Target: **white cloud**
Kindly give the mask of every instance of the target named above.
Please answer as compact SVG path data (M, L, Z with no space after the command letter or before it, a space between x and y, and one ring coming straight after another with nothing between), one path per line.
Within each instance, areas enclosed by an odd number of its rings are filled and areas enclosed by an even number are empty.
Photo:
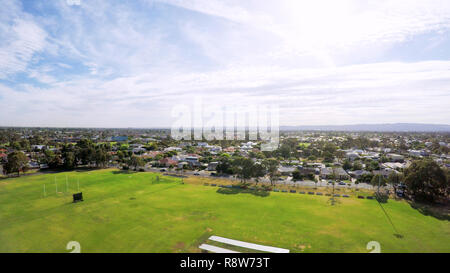
M46 86L18 82L12 85L0 84L0 102L5 106L0 108L0 125L135 127L171 126L170 108L179 103L190 103L194 96L202 96L206 102L224 106L252 103L276 103L282 107L281 125L408 122L450 123L450 61L444 58L439 61L376 60L393 47L424 33L433 33L432 44L422 50L430 53L446 41L445 32L450 26L450 1L318 1L268 1L166 0L161 1L146 1L148 10L119 2L99 1L82 1L80 6L69 6L64 1L48 3L57 11L55 17L44 18L27 14L12 2L7 2L11 7L10 15L0 12L7 19L0 19L0 37L6 37L0 44L0 79L23 71ZM169 9L152 9L162 2L169 4ZM38 59L44 63L30 67ZM190 15L178 13L181 7ZM364 62L368 57L374 57L369 63Z
M0 43L0 79L8 77L8 76L18 72L24 72L27 68L33 57L37 53L43 50L46 45L46 32L32 21L25 19L21 19L18 15L10 21L12 22L4 22L0 21L2 31L0 36L2 40Z
M63 122L65 126L134 126L138 127L167 126L172 122L170 115L171 108L176 104L182 103L191 104L195 95L203 96L205 103L228 107L234 105L277 103L282 109L281 125L351 123L405 122L413 120L417 122L444 123L450 120L448 95L450 91L450 61L436 61L412 63L383 63L367 65L356 65L326 70L321 69L281 70L273 68L250 68L243 70L231 70L199 74L161 75L143 74L138 76L118 78L108 81L90 80L64 83L49 89L26 87L24 91L15 91L4 86L0 86L0 96L12 103L0 110L0 117L7 117L26 109L25 113L20 115L22 121L15 121L17 125L42 125L55 126ZM8 125L8 119L0 118L0 124Z
M397 43L419 34L431 31L444 30L450 28L450 2L438 0L414 0L400 1L396 0L382 1L370 1L363 3L357 0L330 1L326 0L310 1L289 0L285 1L240 1L196 0L181 1L175 0L160 0L166 3L209 15L224 18L250 28L248 31L260 30L276 36L269 36L263 45L259 40L252 43L253 47L273 45L267 56L279 61L307 55L312 56L320 65L331 66L335 65L331 57L341 51L352 51L356 54L358 49L368 46L375 47L380 47Z

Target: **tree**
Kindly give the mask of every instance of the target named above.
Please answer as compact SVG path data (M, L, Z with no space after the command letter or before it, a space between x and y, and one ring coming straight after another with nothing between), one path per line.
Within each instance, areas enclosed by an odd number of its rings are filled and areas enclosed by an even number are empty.
M371 183L371 181L373 178L373 174L369 173L364 173L366 174L363 174L357 179L358 183Z
M386 186L386 180L382 174L375 174L371 180L371 185L373 186L377 186L379 193L380 187Z
M345 158L346 154L346 152L341 150L339 150L335 152L336 157L340 159L341 159Z
M110 158L110 156L106 150L102 147L100 146L95 149L94 158L95 163L97 167L104 167L108 162Z
M408 191L416 200L433 202L440 198L446 198L450 193L448 178L438 164L432 160L424 160L414 161L405 171L405 178L404 180Z
M253 177L255 178L256 183L260 182L259 181L259 178L264 176L265 174L265 169L263 165L258 163L257 163L253 165L252 176Z
M10 153L7 157L7 161L4 167L6 173L8 174L17 172L17 175L20 176L20 171L25 172L27 169L28 163L28 159L24 153L19 151L17 151Z
M326 163L332 163L334 159L334 158L333 154L327 151L325 151L324 153L323 151L323 156L324 160L322 160Z
M56 154L52 157L51 157L47 164L48 164L49 168L54 169L59 168L63 165L63 161L60 154Z
M244 182L252 177L253 171L254 162L250 158L239 157L234 160L232 164L233 172L237 174L243 183Z
M332 192L331 196L329 200L331 205L334 206L337 202L337 200L335 198L335 185L336 181L338 178L338 173L336 168L333 168L331 174L330 173L330 178L332 181Z
M387 183L391 185L394 189L394 195L397 191L397 187L401 182L403 179L403 175L401 173L393 172L391 173L390 173L387 179Z
M366 170L369 171L378 170L380 169L379 162L375 160L371 160L370 162L369 160L369 164L366 164Z
M135 172L136 171L138 167L144 166L145 164L141 157L135 156L133 155L128 162L128 167L134 167Z
M337 147L332 143L325 143L325 144L322 149L324 153L329 153L332 155L330 156L334 156L335 152L337 151Z
M21 148L20 142L19 141L15 141L10 144L11 148L17 151L19 151Z
M280 175L278 171L279 162L275 159L274 158L271 158L263 160L262 164L265 170L268 175L272 186L275 184L273 183L279 176Z
M353 171L358 170L362 170L363 168L362 164L358 161L355 161L353 164L352 169Z
M216 165L216 170L218 173L225 174L233 174L232 163L229 157L230 156L221 156L217 166Z
M75 145L78 149L77 157L82 163L82 164L86 165L90 164L95 161L95 147L91 140L89 139L82 139Z
M76 158L74 152L65 152L62 157L64 162L63 164L65 169L72 169L76 167Z
M303 179L303 177L300 171L298 170L296 170L292 172L292 176L294 181L298 181Z
M143 147L148 151L150 151L157 150L158 147L156 143L154 142L150 142L152 143L149 143L145 146ZM191 153L191 150L188 150L188 148L192 148L193 147L190 146L186 147L187 152L190 153ZM193 152L193 149L192 150Z
M352 167L352 165L350 161L349 160L345 160L345 162L343 164L343 169L346 170L350 170Z
M291 158L290 157L291 153L291 149L289 145L285 144L281 145L281 146L278 151L279 155L283 157L285 159Z

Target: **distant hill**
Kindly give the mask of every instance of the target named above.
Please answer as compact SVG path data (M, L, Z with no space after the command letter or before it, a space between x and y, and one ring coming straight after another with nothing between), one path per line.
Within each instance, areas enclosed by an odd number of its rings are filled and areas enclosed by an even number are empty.
M442 124L429 124L407 123L395 123L391 124L366 124L344 125L323 125L313 126L315 125L307 126L280 126L280 130L289 131L351 131L368 131L391 132L450 132L450 125Z

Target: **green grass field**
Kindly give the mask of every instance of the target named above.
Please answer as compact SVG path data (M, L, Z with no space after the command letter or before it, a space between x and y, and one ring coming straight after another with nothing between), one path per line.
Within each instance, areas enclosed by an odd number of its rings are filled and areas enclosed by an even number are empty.
M206 241L211 234L249 242L286 248L294 252L369 252L366 248L367 243L374 240L380 242L382 252L450 252L450 222L423 215L405 202L391 201L384 205L401 237L394 236L395 232L376 201L353 198L341 199L337 205L330 206L329 197L273 192L264 197L248 193L223 194L218 192L219 188L188 183L182 184L180 179L160 176L160 181L156 183L156 173L128 173L112 170L78 171L54 174L36 175L0 180L0 252L69 252L65 248L68 241L79 241L82 252L199 252L198 245ZM78 179L85 201L73 204L71 193L76 192ZM60 193L56 194L54 181L55 176ZM69 182L69 189L66 193L66 174ZM45 183L47 196L42 196Z

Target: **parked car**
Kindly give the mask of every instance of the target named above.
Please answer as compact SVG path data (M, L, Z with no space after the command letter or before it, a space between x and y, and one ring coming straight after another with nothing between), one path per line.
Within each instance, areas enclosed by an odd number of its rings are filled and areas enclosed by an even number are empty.
M339 185L346 185L346 183L341 181L340 183L339 181Z
M193 174L196 176L198 176L201 175L197 172Z

